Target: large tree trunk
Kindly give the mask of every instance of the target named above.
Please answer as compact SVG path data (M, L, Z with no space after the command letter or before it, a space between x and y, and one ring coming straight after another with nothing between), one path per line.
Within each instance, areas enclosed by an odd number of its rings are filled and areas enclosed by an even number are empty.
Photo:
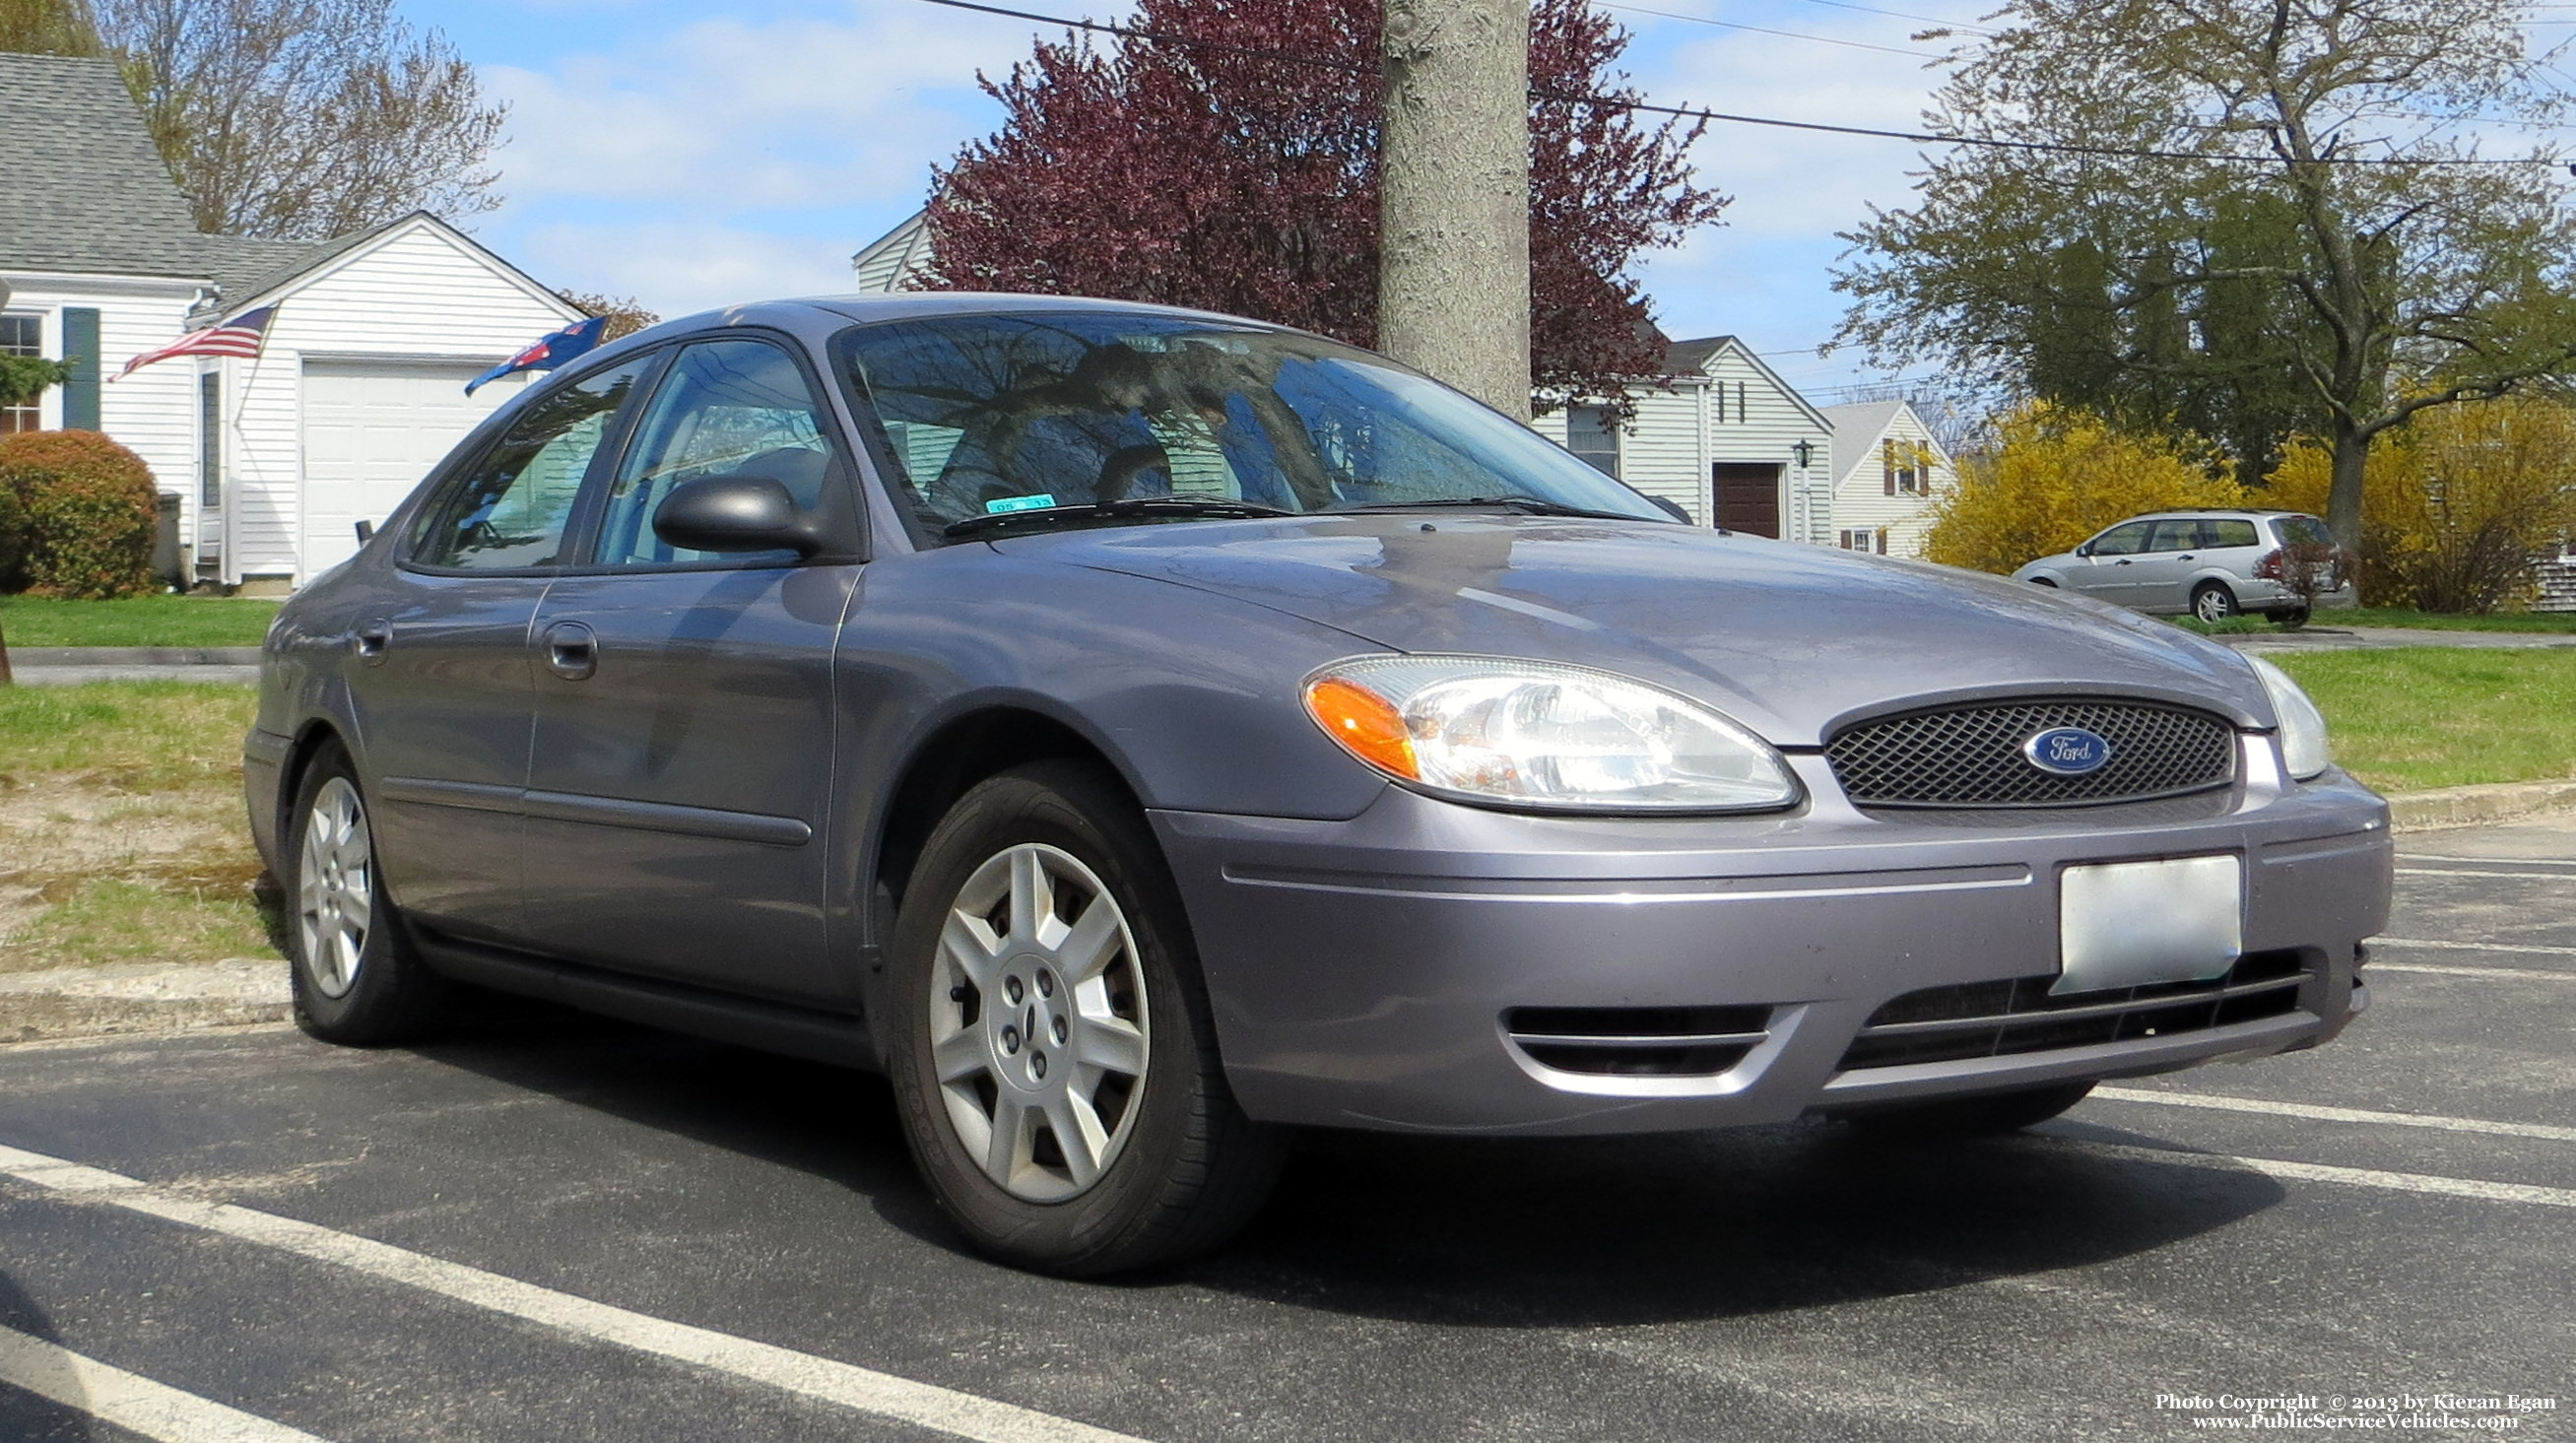
M2365 468L2371 438L2339 417L2332 431L2331 472L2327 524L2337 545L2356 556L2361 549Z
M1384 24L1385 96L1381 138L1381 241L1380 344L1386 352L1524 421L1531 414L1528 69L1529 15L1527 0L1388 0Z

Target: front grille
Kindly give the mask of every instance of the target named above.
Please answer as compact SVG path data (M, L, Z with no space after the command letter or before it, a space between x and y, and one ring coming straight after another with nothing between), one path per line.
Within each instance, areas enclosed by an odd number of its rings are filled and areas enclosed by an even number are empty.
M2034 807L2146 800L2217 788L2234 780L2236 748L2233 728L2224 718L2186 708L2128 701L2039 700L1966 705L1875 719L1847 728L1830 740L1824 751L1851 802L1862 807ZM2108 740L2110 759L2095 772L2064 777L2041 770L2021 750L2034 735L2058 727L2081 727Z
M1715 1076L1734 1067L1766 1038L1771 1009L1765 1006L1711 1006L1707 1007L1517 1008L1504 1013L1505 1030L1513 1045L1540 1066L1576 1074L1631 1076Z
M2055 974L1931 988L1902 995L1876 1010L1844 1053L1839 1067L1846 1070L2004 1056L2187 1033L2290 1014L2297 1010L2299 989L2322 964L2322 954L2289 949L2245 954L2221 979L2052 996Z

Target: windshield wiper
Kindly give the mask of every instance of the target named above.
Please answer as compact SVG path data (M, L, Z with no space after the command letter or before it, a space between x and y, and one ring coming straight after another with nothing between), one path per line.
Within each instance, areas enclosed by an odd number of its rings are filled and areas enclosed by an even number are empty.
M1468 507L1511 508L1526 514L1594 519L1633 521L1659 519L1618 512L1577 507L1543 498L1514 494L1482 497L1444 497L1332 507L1324 514L1374 513L1397 512L1428 508L1464 508Z
M1128 498L1112 502L1036 507L966 517L942 526L941 535L947 538L967 537L1025 522L1039 524L1137 516L1243 518L1284 517L1300 513L1258 503L1212 497L1165 496Z

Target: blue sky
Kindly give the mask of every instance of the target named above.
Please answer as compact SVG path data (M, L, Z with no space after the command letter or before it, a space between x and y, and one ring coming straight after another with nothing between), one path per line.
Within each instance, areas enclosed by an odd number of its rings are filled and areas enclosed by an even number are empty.
M548 283L635 297L667 315L757 297L847 290L849 255L920 206L931 166L998 123L998 110L974 85L978 69L998 74L1028 54L1042 27L900 0L785 0L731 16L668 0L415 0L409 18L443 30L513 110L509 143L497 156L508 205L476 226L485 241ZM1871 204L1903 205L1920 155L1903 142L1715 124L1693 152L1704 183L1734 197L1725 220L1641 268L1660 321L1676 338L1734 332L1820 401L1873 376L1853 354L1815 355L1843 313L1828 277L1840 240ZM1648 0L1604 6L1636 34L1625 65L1651 99L1742 113L1911 129L1939 72L1927 67L1942 45L1909 38L1935 22L1973 28L1984 0ZM1065 0L1001 0L1044 13L1112 18L1127 7Z

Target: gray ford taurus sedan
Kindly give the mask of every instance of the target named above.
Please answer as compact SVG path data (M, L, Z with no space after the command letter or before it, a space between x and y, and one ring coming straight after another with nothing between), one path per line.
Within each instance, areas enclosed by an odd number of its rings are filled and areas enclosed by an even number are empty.
M302 589L272 629L246 776L258 844L292 895L297 1015L315 1036L359 1045L418 1035L455 984L473 984L888 1073L921 1171L968 1239L1009 1261L1072 1274L1124 1268L1214 1245L1258 1205L1291 1124L1489 1136L1696 1129L1826 1115L1914 1129L2008 1129L2062 1112L2095 1081L2316 1045L2364 1008L2361 943L2385 925L2392 861L2385 805L2330 764L2319 713L2278 670L2160 623L2007 581L1694 528L1503 417L1377 356L1220 315L1048 298L916 296L756 305L658 325L548 377L469 436L352 560Z

